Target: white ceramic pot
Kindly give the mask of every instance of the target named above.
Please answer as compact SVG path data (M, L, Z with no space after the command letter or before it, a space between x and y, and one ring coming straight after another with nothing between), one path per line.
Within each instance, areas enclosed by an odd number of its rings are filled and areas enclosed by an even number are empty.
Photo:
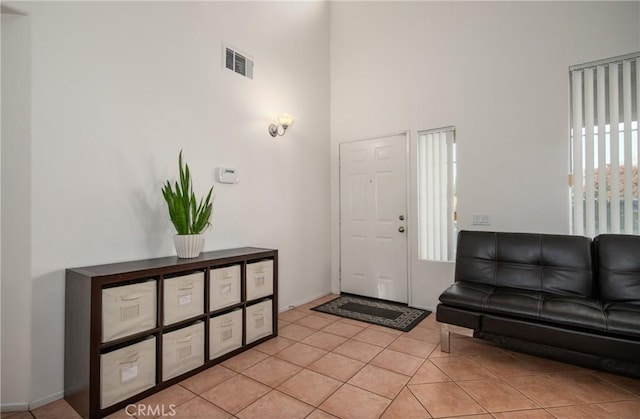
M204 235L200 234L195 234L191 235L174 235L174 242L177 254L179 258L195 258L199 256L203 249L205 240Z

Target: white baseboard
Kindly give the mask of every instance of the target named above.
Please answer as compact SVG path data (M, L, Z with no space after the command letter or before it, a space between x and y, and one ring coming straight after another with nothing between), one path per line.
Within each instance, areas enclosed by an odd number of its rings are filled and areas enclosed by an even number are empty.
M416 308L419 309L426 310L432 312L432 314L435 314L435 309L426 306L418 305L411 305L410 307Z
M63 398L64 396L64 391L60 391L40 399L27 403L4 403L0 404L0 412L11 412L33 410Z
M281 313L283 312L294 308L305 304L328 295L332 294L332 292L327 292L316 296L297 302L286 307L279 307L278 312Z
M4 403L0 404L0 410L2 413L9 412L26 411L29 407L28 403Z
M30 410L32 410L50 403L63 398L64 396L64 391L60 391L53 394L37 400L30 402L28 406Z

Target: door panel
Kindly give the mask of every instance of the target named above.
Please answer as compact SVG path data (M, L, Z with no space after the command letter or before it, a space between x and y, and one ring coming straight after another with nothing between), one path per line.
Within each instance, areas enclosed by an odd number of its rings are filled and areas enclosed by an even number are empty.
M400 135L369 140L340 144L340 216L341 272L341 291L360 295L406 303L408 299L407 290L407 234L398 230L406 228L407 203L406 135Z

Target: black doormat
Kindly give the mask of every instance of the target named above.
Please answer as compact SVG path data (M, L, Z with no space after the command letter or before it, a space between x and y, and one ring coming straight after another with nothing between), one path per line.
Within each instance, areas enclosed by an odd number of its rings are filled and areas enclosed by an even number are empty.
M409 331L430 314L430 311L412 308L400 303L386 301L362 297L349 294L342 294L340 297L313 308L312 310L383 326L406 332Z

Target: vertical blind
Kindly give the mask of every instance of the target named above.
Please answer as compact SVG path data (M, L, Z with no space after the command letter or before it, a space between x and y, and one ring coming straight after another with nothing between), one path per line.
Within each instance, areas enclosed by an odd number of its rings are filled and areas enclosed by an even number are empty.
M418 157L419 253L420 259L439 261L448 261L454 259L456 233L455 228L455 150L454 127L448 127L418 132Z
M640 52L624 56L576 66L570 68L571 116L572 221L574 234L590 236L606 233L640 234L638 227L638 152L640 148L638 130L640 103Z

